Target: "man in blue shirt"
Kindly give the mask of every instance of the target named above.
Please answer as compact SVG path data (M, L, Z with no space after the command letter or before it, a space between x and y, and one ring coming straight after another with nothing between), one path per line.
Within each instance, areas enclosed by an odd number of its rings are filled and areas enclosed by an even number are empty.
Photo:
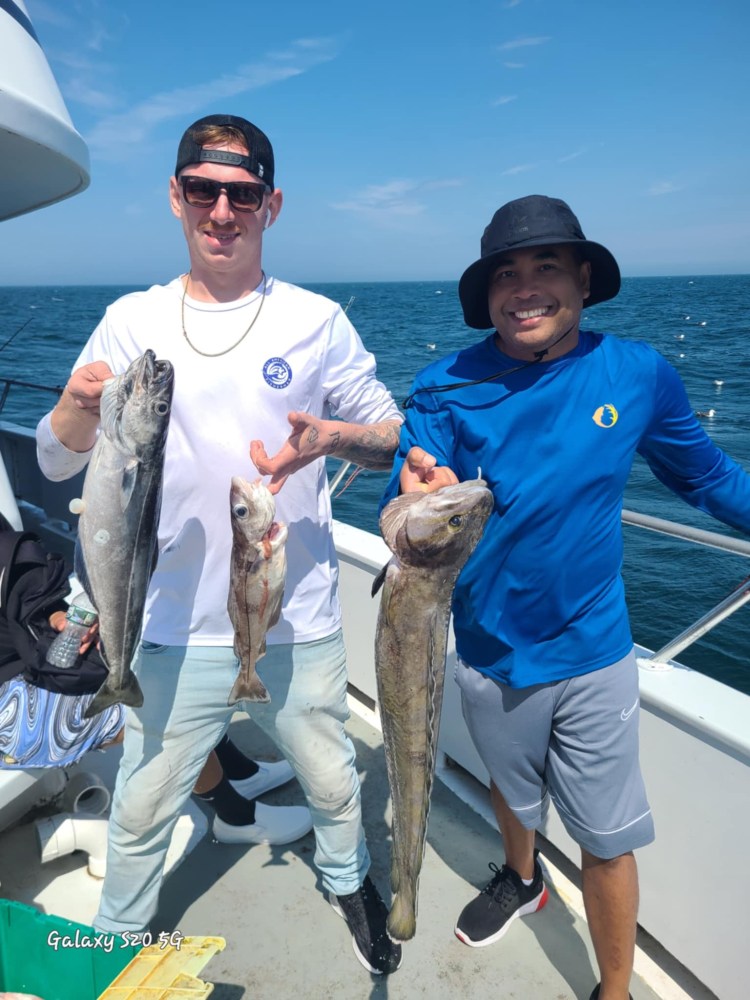
M414 382L392 477L384 499L413 490L431 490L482 474L496 501L481 541L457 581L453 607L463 711L470 732L491 777L491 796L505 846L506 862L458 918L456 935L475 948L499 940L516 917L541 909L548 897L533 843L551 797L569 833L581 847L584 901L601 978L591 1000L625 1000L632 971L638 900L637 871L633 851L653 840L653 825L638 762L638 677L620 570L622 555L621 512L624 489L636 452L644 457L658 478L693 506L750 533L750 476L710 441L697 421L677 372L650 346L580 329L583 308L615 297L621 284L618 265L607 248L586 239L572 210L560 200L534 195L511 202L497 210L481 240L481 257L461 276L459 295L468 327L493 330L485 339L424 369Z

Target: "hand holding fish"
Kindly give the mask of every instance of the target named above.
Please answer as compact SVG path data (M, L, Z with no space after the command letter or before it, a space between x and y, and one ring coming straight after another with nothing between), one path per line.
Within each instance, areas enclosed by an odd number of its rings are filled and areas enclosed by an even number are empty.
M66 391L72 398L74 405L80 409L86 409L95 410L98 417L101 396L103 391L105 381L115 376L105 361L97 361L83 366L74 371L66 386Z
M105 382L114 377L108 365L101 360L80 367L73 372L57 405L52 413L51 420L52 428L59 441L72 451L83 452L90 450L94 444L100 419L100 402Z
M420 491L428 493L433 492L445 486L457 484L459 481L453 470L446 466L437 466L436 458L418 446L414 446L408 452L400 474L400 487L401 493Z

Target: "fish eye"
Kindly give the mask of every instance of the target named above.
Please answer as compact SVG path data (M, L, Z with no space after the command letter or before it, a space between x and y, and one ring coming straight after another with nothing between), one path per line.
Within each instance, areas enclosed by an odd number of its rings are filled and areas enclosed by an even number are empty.
M461 526L463 520L461 515L453 515L449 520L449 525L454 528L457 528Z
M154 405L154 411L157 415L162 416L166 415L169 411L169 405L164 401L157 401Z
M238 504L233 507L233 513L236 517L241 518L247 517L248 513L248 507L244 504Z

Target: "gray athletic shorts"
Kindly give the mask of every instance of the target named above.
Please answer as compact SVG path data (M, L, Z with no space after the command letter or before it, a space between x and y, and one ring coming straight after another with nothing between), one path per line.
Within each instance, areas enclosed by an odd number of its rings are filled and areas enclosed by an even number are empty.
M550 796L569 835L590 854L603 859L613 858L650 843L654 838L653 822L639 765L638 746L639 701L638 670L633 653L611 666L576 677L516 690L483 675L459 660L455 676L462 693L462 709L471 737L489 774L518 820L527 829L537 829L547 814Z

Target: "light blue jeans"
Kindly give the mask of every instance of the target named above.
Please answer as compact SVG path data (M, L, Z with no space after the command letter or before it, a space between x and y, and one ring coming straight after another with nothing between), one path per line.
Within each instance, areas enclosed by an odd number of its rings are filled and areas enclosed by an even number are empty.
M245 703L229 708L226 703L239 666L231 648L144 645L134 667L144 694L144 706L127 710L124 748L111 809L106 873L99 910L93 924L99 930L117 933L146 930L156 911L166 854L174 827L209 754L227 730L233 711L241 707L272 737L293 768L306 795L313 819L316 842L315 862L327 890L343 895L357 890L371 864L361 820L360 786L355 764L355 750L343 727L348 717L346 655L341 631L315 642L270 646L258 666L272 699L268 704Z

